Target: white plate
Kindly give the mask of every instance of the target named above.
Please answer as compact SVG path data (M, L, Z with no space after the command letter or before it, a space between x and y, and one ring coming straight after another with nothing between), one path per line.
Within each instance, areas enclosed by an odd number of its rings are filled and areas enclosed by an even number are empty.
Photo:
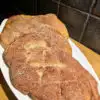
M85 56L84 55L76 45L69 39L68 41L70 44L72 48L72 54L73 58L75 58L88 72L94 77L98 84L98 91L100 94L100 83L99 79L96 74L92 67ZM14 94L17 98L19 100L31 100L28 96L23 94L16 89L15 89L11 83L9 75L9 69L5 63L4 62L2 55L4 50L0 44L0 67L3 75L8 85ZM5 19L2 23L0 27L0 31L1 33L3 29L5 25L5 24L7 21L7 19Z

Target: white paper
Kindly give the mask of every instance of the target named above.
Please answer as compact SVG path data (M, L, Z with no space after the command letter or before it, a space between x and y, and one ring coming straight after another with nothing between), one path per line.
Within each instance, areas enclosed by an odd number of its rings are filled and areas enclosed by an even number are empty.
M100 94L100 83L99 79L96 74L92 67L85 56L84 55L74 43L69 39L68 42L70 43L72 50L72 54L73 58L75 58L82 66L84 68L94 77L98 84L98 90ZM0 44L0 67L3 75L8 85L17 98L19 100L31 100L29 97L23 94L16 89L15 89L11 83L9 75L9 69L5 63L4 62L2 55L4 50L1 46ZM6 18L2 23L0 27L0 31L1 33L3 29L7 20Z

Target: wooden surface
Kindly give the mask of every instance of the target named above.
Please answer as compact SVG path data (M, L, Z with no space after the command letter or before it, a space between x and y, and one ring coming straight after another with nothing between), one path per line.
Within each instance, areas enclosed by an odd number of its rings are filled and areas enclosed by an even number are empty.
M87 58L90 63L93 67L99 78L100 78L100 55L95 53L96 53L74 40L72 39L71 39L77 45ZM8 100L7 96L6 95L9 94L9 95L13 95L11 94L11 91L9 91L9 93L5 93L5 91L4 88L2 88L3 86L7 88L9 88L6 85L4 86L4 84L1 82L1 85L0 85L0 100ZM15 100L14 98L13 100ZM2 81L2 80L1 80Z
M0 83L0 100L8 100L8 99Z

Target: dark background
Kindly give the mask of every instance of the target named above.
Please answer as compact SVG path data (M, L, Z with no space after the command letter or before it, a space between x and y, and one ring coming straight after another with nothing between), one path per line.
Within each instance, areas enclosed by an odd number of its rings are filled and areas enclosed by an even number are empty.
M64 22L68 29L70 36L76 40L100 54L100 0L0 0L0 22L5 18L9 17L13 15L20 14L28 14L35 15L39 14L54 13Z

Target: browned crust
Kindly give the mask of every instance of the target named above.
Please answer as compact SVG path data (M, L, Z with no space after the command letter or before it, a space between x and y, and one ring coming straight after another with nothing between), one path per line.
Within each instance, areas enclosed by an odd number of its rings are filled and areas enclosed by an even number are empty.
M95 100L100 100L98 99L99 95L97 89L97 84L93 77L84 69L82 68L80 64L69 55L64 49L65 47L60 45L60 44L55 44L57 40L53 40L55 41L54 44L50 45L46 45L45 42L47 43L47 41L45 40L46 34L40 33L41 36L44 36L44 38L41 37L41 39L36 38L36 41L34 41L34 36L38 37L36 33L32 34L24 35L24 36L19 38L14 42L10 45L4 54L5 59L7 63L10 67L11 73L12 74L11 79L14 86L23 93L26 94L31 94L31 95L36 97L39 100L69 100L67 99L74 100L91 100L92 98ZM43 60L39 58L44 57L41 53L36 56L34 55L35 52L39 53L38 52L38 51L34 49L35 42L40 43L41 47L40 51L45 49L46 48L49 54L45 60L46 61L44 64L44 60ZM29 58L29 62L26 62L29 55L25 56L24 54L26 54L27 50L33 55L32 58ZM25 46L29 41L33 46L29 50L30 46L30 45ZM38 72L42 72L43 73L41 79L40 81L40 78L41 74L38 74ZM63 41L63 37L61 38L56 38L60 41L57 42L61 42L62 41L58 39L62 39ZM48 48L52 48L50 52L49 53ZM33 60L33 59L38 62L39 63L35 63ZM32 60L32 64L30 66L30 60ZM41 44L40 40L42 41L46 41ZM54 34L59 36L59 34L56 33ZM54 36L51 38L55 39ZM49 41L50 43L53 41ZM63 46L64 44L64 43L62 44ZM56 68L55 66L56 63ZM53 59L53 63L52 61Z
M61 34L67 38L69 37L68 34L68 32L65 26L56 16L57 15L51 14L47 14L45 15L32 16L26 15L19 15L10 17L7 22L2 33L1 34L1 40L4 47L4 48L6 47L18 37L23 35L26 34L27 34L34 30L36 31L38 30L38 26L40 26L42 24L46 24L51 26L60 32L60 34ZM32 28L33 25L33 29ZM20 34L21 33L23 34Z

